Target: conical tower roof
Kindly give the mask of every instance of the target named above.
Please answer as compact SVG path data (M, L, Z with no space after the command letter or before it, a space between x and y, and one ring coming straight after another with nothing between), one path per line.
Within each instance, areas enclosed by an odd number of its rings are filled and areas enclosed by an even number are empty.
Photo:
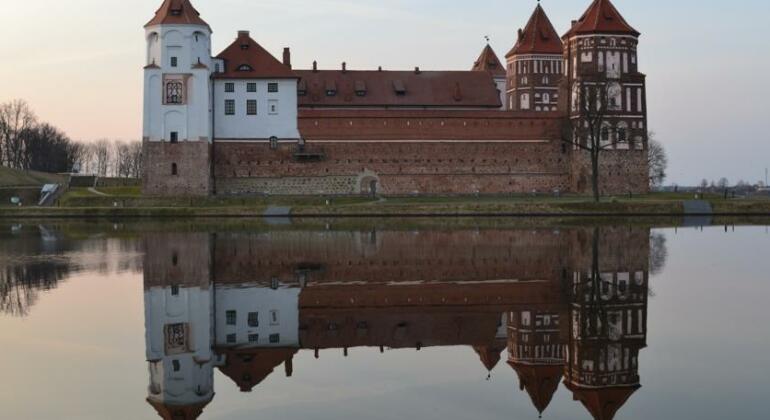
M476 352L485 368L490 372L494 369L501 359L501 352L507 348L507 344L505 340L496 340L489 345L477 346L473 347L474 351Z
M515 362L509 361L509 365L511 365L518 375L520 382L520 390L526 390L536 408L541 415L546 410L558 388L563 375L563 366L555 364L532 364Z
M561 39L540 4L538 4L536 8L524 29L519 31L519 36L516 44L506 56L506 58L516 55L529 54L562 54L563 51Z
M584 388L566 381L565 385L573 392L573 399L581 402L591 414L595 420L612 420L615 416L617 412L627 401L634 392L641 387L639 385L605 388Z
M180 405L170 405L147 399L147 402L155 409L159 416L165 420L196 420L201 416L205 407L211 401L208 401L196 404Z
M198 25L205 26L211 30L210 26L200 17L200 13L193 7L189 0L165 0L156 12L154 18L145 25L146 27L163 24L188 25Z
M507 72L494 51L489 44L487 44L474 64L472 71L486 71L490 73L494 76L505 76Z
M565 37L582 34L614 34L640 36L639 32L629 25L610 0L594 0L582 17L578 20L568 32Z

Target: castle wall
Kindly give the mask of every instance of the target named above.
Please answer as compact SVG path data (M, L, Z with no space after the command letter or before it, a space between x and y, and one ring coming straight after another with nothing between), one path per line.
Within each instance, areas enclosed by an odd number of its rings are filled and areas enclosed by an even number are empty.
M210 143L203 141L173 143L145 141L143 145L144 172L143 177L143 194L154 196L207 196L211 193L210 164ZM177 169L174 174L174 165Z
M599 177L600 191L601 195L616 195L632 193L637 194L649 193L649 172L646 150L609 150L601 153L599 159L600 179ZM572 152L572 159L570 165L571 181L569 189L575 193L586 194L592 194L591 176L592 172L591 159L588 152Z

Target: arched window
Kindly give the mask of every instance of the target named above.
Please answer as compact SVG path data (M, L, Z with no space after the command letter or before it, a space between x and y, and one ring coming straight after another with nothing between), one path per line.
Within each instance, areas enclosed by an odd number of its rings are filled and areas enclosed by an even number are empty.
M528 93L525 93L521 95L520 102L520 109L525 110L529 110L530 108L530 98Z
M253 68L249 65L245 64L241 64L237 69L237 71L244 71L248 72L253 71Z
M550 94L546 93L544 93L542 97L542 102L545 104L550 104ZM547 108L546 109L547 111Z
M166 81L166 104L184 104L184 86L181 80Z
M174 176L178 175L178 168L176 163L172 163L171 168L171 175Z

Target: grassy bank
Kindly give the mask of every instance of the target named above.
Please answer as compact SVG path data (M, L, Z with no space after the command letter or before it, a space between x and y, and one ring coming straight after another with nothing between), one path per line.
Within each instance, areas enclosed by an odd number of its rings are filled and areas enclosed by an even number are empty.
M142 197L138 187L115 187L96 189L74 188L66 193L55 208L0 208L0 216L11 217L247 217L262 216L269 207L290 207L292 216L323 217L345 216L364 217L396 216L403 217L450 216L455 217L488 216L647 216L682 215L684 211L683 202L695 198L691 195L663 193L631 197L606 197L599 204L584 196L549 197L545 196L532 196L392 197L374 199L369 197L220 197L198 198L168 197ZM712 206L717 215L770 215L770 199L725 199L718 195L704 197Z

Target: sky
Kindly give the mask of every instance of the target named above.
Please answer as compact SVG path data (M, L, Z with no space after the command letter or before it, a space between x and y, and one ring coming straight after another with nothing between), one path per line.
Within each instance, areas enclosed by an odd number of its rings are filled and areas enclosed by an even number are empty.
M770 39L761 32L770 19L770 1L746 0L739 2L708 0L613 0L628 22L642 33L639 49L640 70L647 74L649 126L669 152L669 183L698 184L702 178L756 181L763 179L770 164L770 105L770 84L761 77L770 73ZM315 59L321 68L338 68L344 60L350 69L372 69L382 65L385 69L468 70L484 46L484 35L490 35L492 46L501 58L514 45L517 29L525 25L535 6L536 0L489 0L482 2L454 0L193 0L193 4L214 30L213 47L215 55L234 40L238 29L250 30L256 40L279 58L283 47L292 47L292 61L296 68L309 68ZM26 99L41 120L52 123L77 140L90 141L101 138L141 139L142 70L145 50L144 27L163 0L40 0L34 1L0 0L0 58L0 102L16 99ZM587 8L591 0L546 0L541 2L558 32L563 33Z

